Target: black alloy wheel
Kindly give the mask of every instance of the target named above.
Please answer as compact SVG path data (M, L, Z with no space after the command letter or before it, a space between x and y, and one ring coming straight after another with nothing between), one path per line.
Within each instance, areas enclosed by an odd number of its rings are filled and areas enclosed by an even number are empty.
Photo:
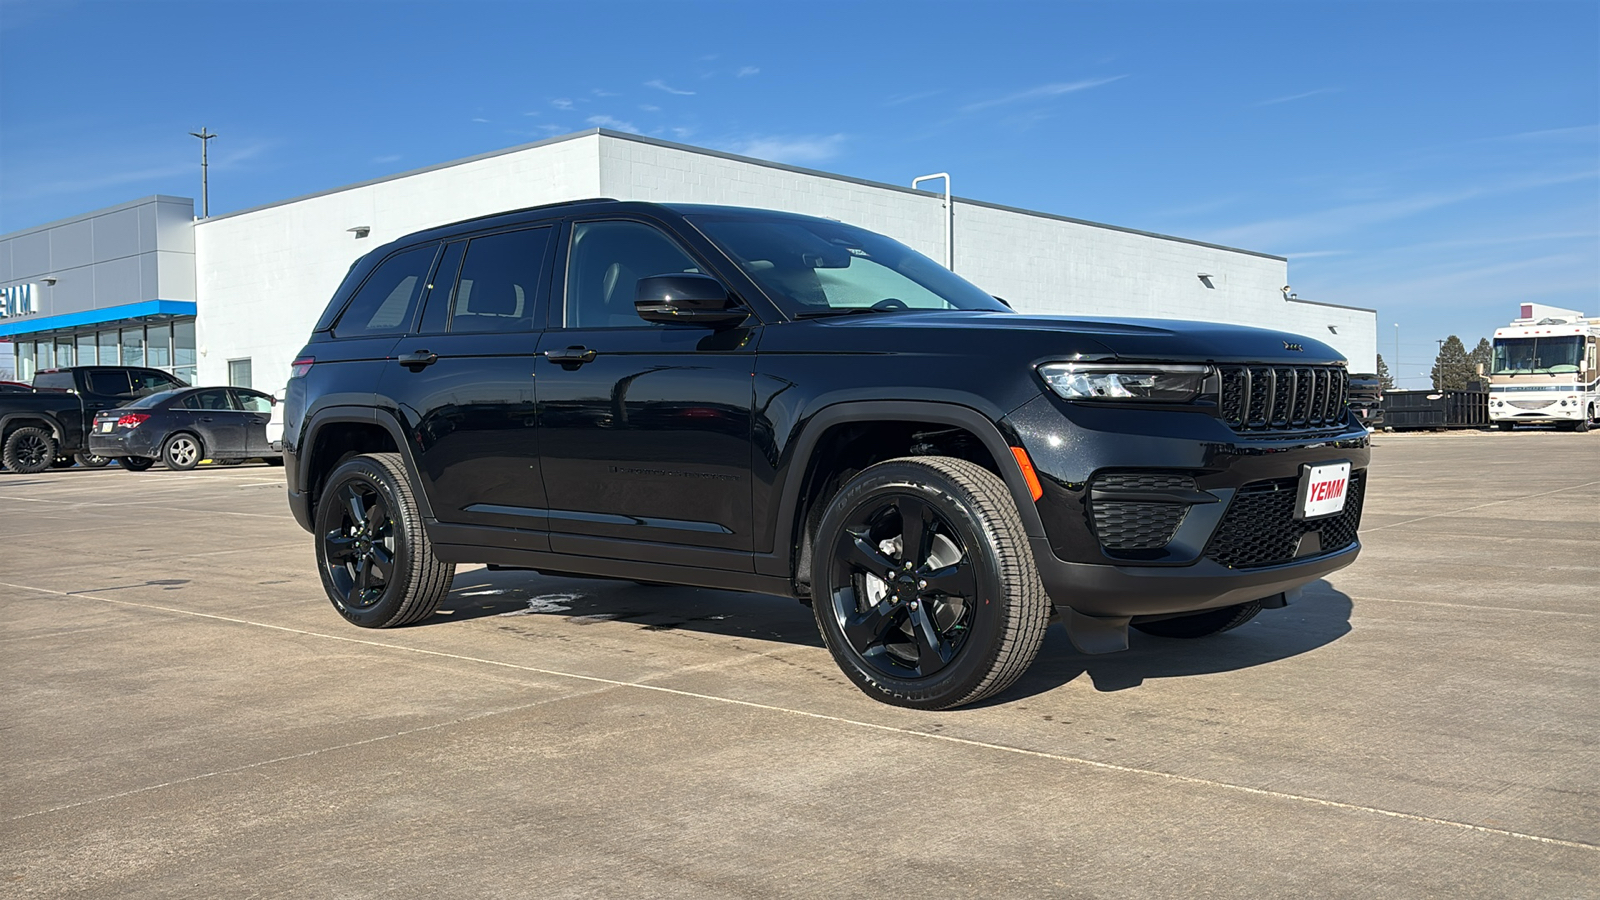
M131 472L142 472L151 468L154 464L156 460L146 457L117 457L115 461L124 469Z
M431 615L449 589L455 567L435 560L406 473L397 453L382 453L355 457L334 470L319 498L315 515L316 550L325 591L337 611L355 625L374 628L406 625Z
M7 469L18 474L37 474L51 467L57 456L57 445L51 433L43 428L29 426L15 429L6 438L0 455Z
M870 696L891 704L926 709L943 709L974 702L1011 686L1037 655L1050 615L1050 603L1040 582L1015 503L1000 478L972 462L944 457L915 457L888 461L866 469L845 485L829 504L818 529L812 581L813 607L822 636L843 671Z
M112 461L111 458L84 452L75 454L75 461L80 465L87 468L104 468Z

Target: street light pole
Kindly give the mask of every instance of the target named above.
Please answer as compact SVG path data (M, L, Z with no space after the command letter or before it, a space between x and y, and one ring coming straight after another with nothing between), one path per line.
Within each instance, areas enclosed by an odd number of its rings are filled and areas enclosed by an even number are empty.
M209 140L219 136L213 133L209 133L203 125L202 131L198 133L191 132L190 135L202 140L202 218L208 217L208 146Z
M1395 389L1400 389L1399 380L1400 374L1400 324L1394 322L1395 334L1395 357L1391 370L1396 373L1395 378Z

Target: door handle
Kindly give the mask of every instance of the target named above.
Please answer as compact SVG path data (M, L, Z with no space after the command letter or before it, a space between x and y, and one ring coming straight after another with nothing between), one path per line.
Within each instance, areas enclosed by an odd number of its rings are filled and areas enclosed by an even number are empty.
M593 361L597 355L596 351L582 346L572 346L564 349L555 349L544 351L544 355L551 361L562 365L571 368Z
M438 354L425 350L419 350L403 354L397 358L398 363L413 372L420 372L424 367L434 364L438 359Z

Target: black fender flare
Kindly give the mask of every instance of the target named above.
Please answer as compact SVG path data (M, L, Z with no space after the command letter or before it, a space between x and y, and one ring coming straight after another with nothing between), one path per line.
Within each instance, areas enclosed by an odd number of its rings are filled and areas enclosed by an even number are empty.
M332 424L351 423L377 426L388 432L406 469L419 510L426 520L434 519L430 498L416 462L411 443L401 426L393 417L380 415L377 409L368 406L326 406L316 410L308 416L299 436L298 447L301 460L295 471L295 483L290 489L312 498L310 509L314 510L315 498L312 494L311 473L315 471L314 460L310 455L317 446L317 440L323 428Z
M794 530L807 470L818 441L830 428L843 423L862 421L926 421L960 427L977 436L994 459L1019 511L1025 530L1030 537L1044 537L1044 527L1027 482L1006 438L994 421L976 409L952 403L932 401L868 400L864 401L844 401L824 407L812 416L797 439L778 506L774 535L773 555L787 561L794 545Z
M0 417L0 436L5 435L19 421L30 423L36 421L42 423L50 429L53 438L59 446L65 443L65 432L59 421L53 414L42 412L23 412L6 414ZM17 425L17 427L30 427L27 425Z

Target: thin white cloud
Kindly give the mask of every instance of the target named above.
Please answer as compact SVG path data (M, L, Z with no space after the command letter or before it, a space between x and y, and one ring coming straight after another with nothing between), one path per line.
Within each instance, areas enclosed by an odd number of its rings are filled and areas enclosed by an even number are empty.
M1340 88L1322 88L1313 90L1275 98L1259 101L1251 105L1258 107L1274 105L1291 102L1315 96L1340 92Z
M641 111L653 113L657 113L661 111L661 107L649 104L643 104L638 107Z
M122 185L133 185L154 182L195 173L198 164L187 161L155 164L118 170L109 160L91 161L86 159L71 166L73 172L93 172L93 175L60 178L32 177L19 173L11 182L26 185L23 189L7 191L7 199L19 199L58 194L69 194ZM233 169L266 152L273 145L268 142L257 142L226 148L213 148L208 165L221 171ZM167 158L169 154L163 151L141 154L153 159ZM119 161L125 161L127 154L124 150L115 157Z
M475 117L470 120L475 123L490 123L490 119L479 117Z
M597 97L612 97L619 96L618 93L609 91L599 88L591 89L592 94Z
M541 115L541 113L537 111L530 111L522 113L522 115L531 117Z
M645 83L644 86L663 91L670 94L682 96L694 96L696 92L692 91L677 89L666 84L660 79L655 79Z
M396 162L404 158L398 154L389 154L375 157L371 161L376 164L388 164Z
M575 106L572 100L564 98L552 99L550 104L557 109L566 110L570 110Z
M930 98L938 95L944 93L943 89L926 91L903 95L892 95L883 102L882 106L895 106Z
M592 126L633 133L640 133L639 129L632 123L614 118L608 115L595 115L587 118L586 122Z
M779 162L794 163L816 163L838 157L847 138L842 133L822 136L758 136L722 143L720 148L737 154Z
M993 99L972 103L961 107L962 112L969 113L997 106L1047 99L1109 84L1127 77L1121 75L1112 77L1082 80L1077 82L1044 84L1033 88Z
M1297 261L1318 258L1342 256L1351 254L1354 251L1342 250L1321 250L1317 251L1293 252L1285 254L1292 261Z
M681 140L685 140L693 136L695 132L693 128L679 127L674 127L671 130L675 137Z
M760 73L760 69L752 66L746 66L739 69L735 76L738 78L742 78L756 75Z

